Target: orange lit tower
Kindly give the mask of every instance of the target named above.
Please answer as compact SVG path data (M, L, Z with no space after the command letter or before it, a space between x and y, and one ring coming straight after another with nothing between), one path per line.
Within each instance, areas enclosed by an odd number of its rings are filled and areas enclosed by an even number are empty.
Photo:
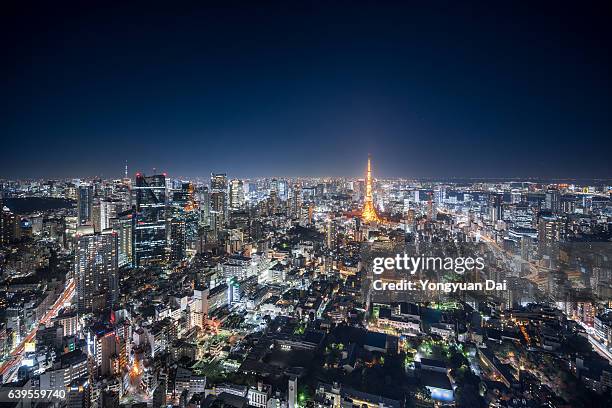
M371 163L371 159L369 155L368 156L367 174L366 181L366 193L364 206L362 212L362 217L365 222L379 222L380 220L377 214L373 203L372 188Z

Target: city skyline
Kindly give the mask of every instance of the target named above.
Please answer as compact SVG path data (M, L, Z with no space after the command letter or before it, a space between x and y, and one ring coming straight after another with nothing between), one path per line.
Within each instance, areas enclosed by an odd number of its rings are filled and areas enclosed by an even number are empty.
M269 5L242 5L239 12L233 7L170 9L140 8L129 5L108 9L41 7L40 18L14 4L3 17L3 37L11 44L2 77L4 119L1 126L4 155L0 168L3 177L39 177L120 176L126 158L131 168L148 172L154 167L186 178L229 169L237 176L356 176L362 173L361 157L368 152L379 158L378 177L515 177L604 178L612 176L606 154L612 147L606 108L610 104L609 55L604 40L611 32L604 12L595 4L567 7L555 5L553 13L546 5L515 6L505 9L447 4L435 9L410 4L364 5L358 8L335 2L322 9L311 5Z
M612 10L607 3L326 1L241 1L212 4L201 2L7 3L0 13L0 37L5 55L0 74L0 407L106 408L612 408L612 175L611 66Z

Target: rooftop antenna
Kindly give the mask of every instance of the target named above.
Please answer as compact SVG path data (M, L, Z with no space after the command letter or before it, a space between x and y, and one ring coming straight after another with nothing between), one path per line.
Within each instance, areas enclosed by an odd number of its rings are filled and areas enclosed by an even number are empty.
M125 164L125 173L124 178L126 178L127 180L128 176L128 163L126 159Z

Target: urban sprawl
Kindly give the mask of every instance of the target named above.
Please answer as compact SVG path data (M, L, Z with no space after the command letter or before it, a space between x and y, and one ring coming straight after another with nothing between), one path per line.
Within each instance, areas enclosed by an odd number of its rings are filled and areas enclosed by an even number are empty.
M125 407L388 408L449 406L470 407L612 407L612 186L603 182L481 181L435 181L375 178L376 166L364 157L364 173L354 178L232 178L221 172L207 178L181 179L165 173L127 173L119 179L0 180L0 389L63 391L63 398L2 401L9 406ZM373 260L396 256L482 259L483 267L462 271L420 268L414 276L394 268L373 273ZM381 291L373 286L397 284L407 278L428 282L429 291ZM490 290L447 291L443 288L482 287L487 282L505 283Z

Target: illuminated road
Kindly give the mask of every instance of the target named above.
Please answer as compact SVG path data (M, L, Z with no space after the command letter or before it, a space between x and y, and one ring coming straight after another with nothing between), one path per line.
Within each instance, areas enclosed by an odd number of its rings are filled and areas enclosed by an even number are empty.
M529 267L531 271L530 275L523 276L523 279L526 279L539 286L546 283L548 278L539 276L540 272L550 272L552 269L539 265L532 261L521 260L522 263L526 263ZM503 248L494 240L486 236L479 233L472 233L479 239L488 244L500 253L502 253L507 259L511 261L514 255Z
M593 335L589 334L588 333L588 338L590 343L594 346L595 351L600 355L605 358L611 363L612 363L612 353L603 346Z
M594 350L600 355L605 358L612 364L612 354L605 346L601 344L593 334L594 332L594 328L589 326L578 320L574 320L582 327L584 328L587 333L589 342L594 346Z
M9 374L7 378L3 378L3 382L8 382L15 372L14 369L18 368L21 362L25 348L25 344L35 338L39 325L48 323L52 318L56 316L58 312L66 302L72 299L76 286L74 281L70 280L61 294L53 305L21 342L9 355L13 358L0 366L0 375L4 376L7 372Z

